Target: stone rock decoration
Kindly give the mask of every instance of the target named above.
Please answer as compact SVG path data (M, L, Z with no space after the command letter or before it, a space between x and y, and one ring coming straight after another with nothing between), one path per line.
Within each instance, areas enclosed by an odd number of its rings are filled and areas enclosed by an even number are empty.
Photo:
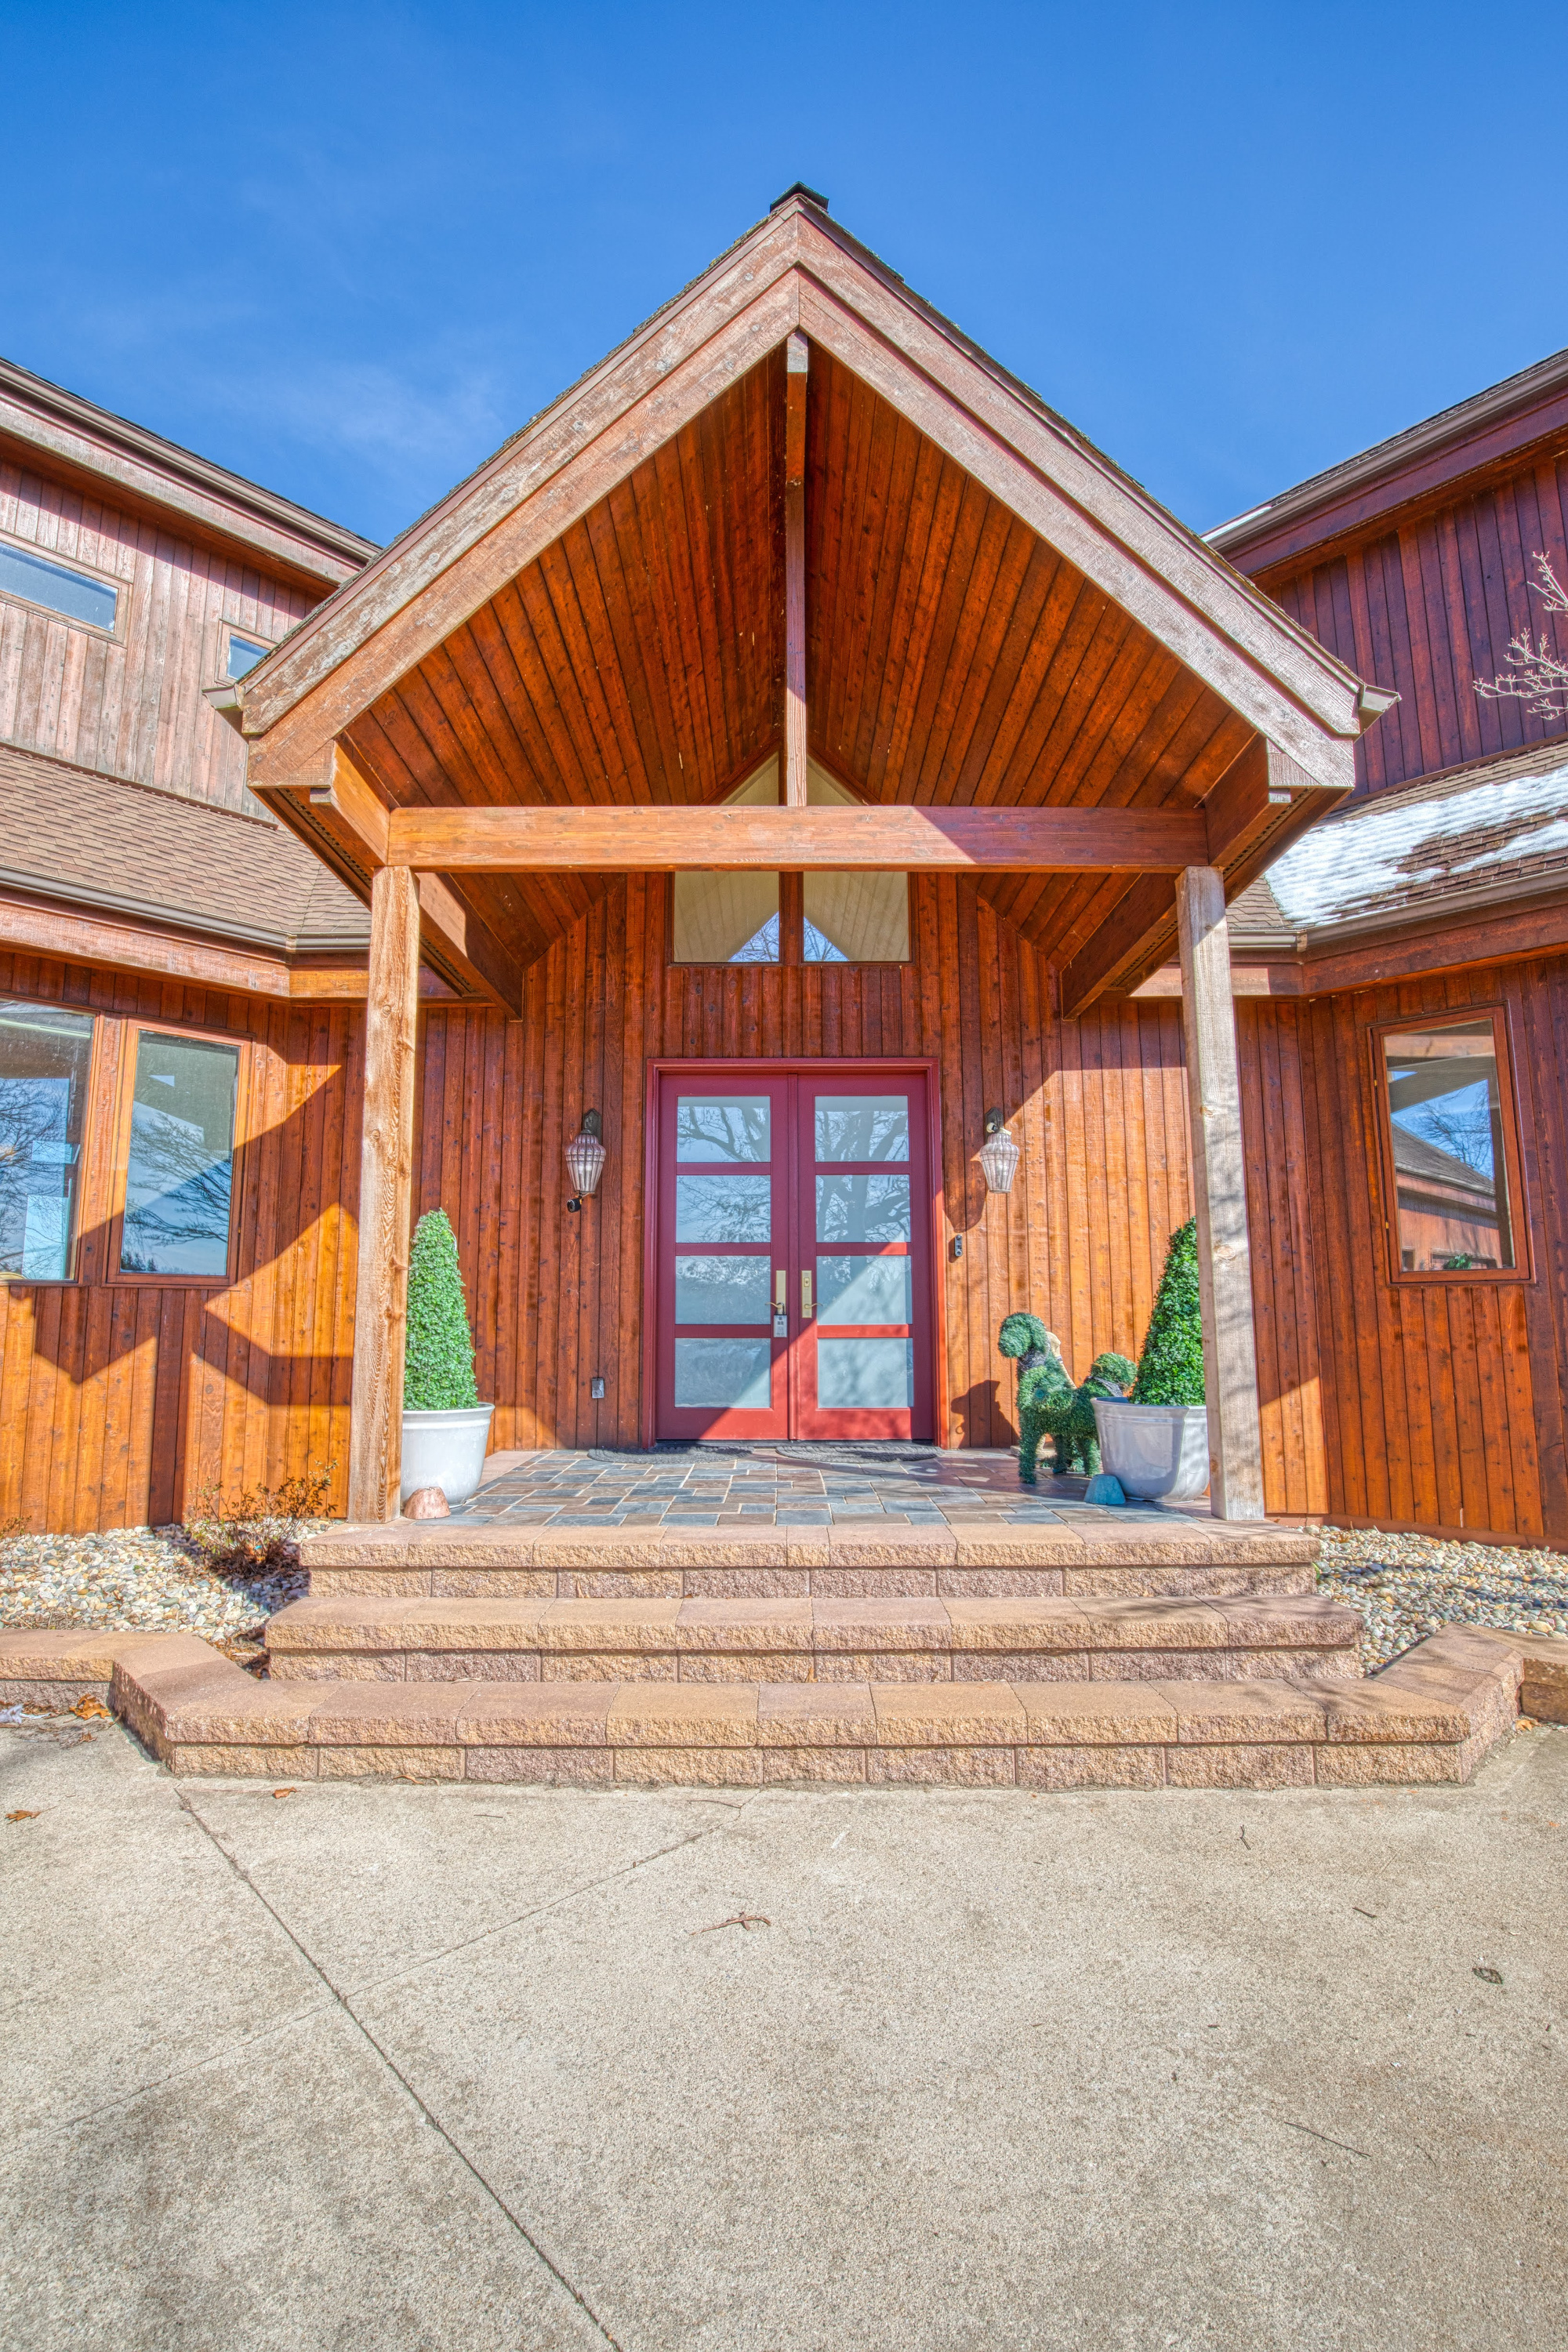
M419 1517L433 1516L426 1495L437 1488L447 1507L460 1507L479 1487L494 1407L479 1402L474 1368L474 1352L453 1229L444 1210L421 1216L413 1239L407 1288L401 1500L405 1510L416 1494L422 1496Z
M1130 1398L1097 1402L1094 1408L1103 1465L1130 1496L1147 1500L1191 1500L1202 1495L1209 1483L1209 1453L1195 1220L1190 1220L1171 1235L1164 1266Z

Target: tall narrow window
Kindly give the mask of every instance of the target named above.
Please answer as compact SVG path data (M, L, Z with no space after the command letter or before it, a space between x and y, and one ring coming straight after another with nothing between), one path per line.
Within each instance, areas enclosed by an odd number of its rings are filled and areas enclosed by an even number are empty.
M121 1273L223 1279L228 1269L233 1150L238 1054L237 1047L143 1030L137 1044L121 1259Z
M1512 1107L1506 1091L1506 1056L1493 1014L1460 1022L1384 1029L1380 1035L1397 1230L1394 1237L1398 1272L1422 1275L1498 1274L1516 1267Z
M92 1017L23 1002L0 1002L0 1277L37 1281L66 1281L72 1274L79 1204L81 1149L93 1028Z

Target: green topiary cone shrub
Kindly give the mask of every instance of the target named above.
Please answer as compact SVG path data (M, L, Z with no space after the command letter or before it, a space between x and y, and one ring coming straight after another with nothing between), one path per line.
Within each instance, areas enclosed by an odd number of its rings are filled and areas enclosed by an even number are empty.
M479 1402L474 1371L474 1350L466 1307L454 1231L444 1210L421 1216L413 1239L407 1288L406 1348L403 1406L409 1411L443 1411L477 1407Z
M1165 1263L1130 1401L1138 1404L1197 1407L1205 1403L1204 1353L1195 1220L1190 1220L1171 1234Z

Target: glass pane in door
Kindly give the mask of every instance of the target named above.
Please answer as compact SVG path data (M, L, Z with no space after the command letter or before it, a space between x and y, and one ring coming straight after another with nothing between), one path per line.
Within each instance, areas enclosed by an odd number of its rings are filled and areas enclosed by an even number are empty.
M681 1409L700 1407L767 1412L771 1402L771 1340L677 1337L675 1343L674 1405Z
M908 1255L853 1257L819 1255L816 1260L817 1318L827 1325L907 1324L911 1320L911 1265Z
M770 1255L725 1256L679 1256L675 1263L675 1318L678 1325L764 1325L770 1320Z
M909 1099L906 1094L817 1096L815 1109L815 1154L817 1163L875 1161L908 1162L910 1156Z
M771 1101L766 1095L680 1096L677 1100L676 1158L682 1162L750 1161L766 1163L771 1158Z
M676 1181L675 1240L687 1243L767 1242L771 1237L772 1180L768 1175L727 1174L682 1174Z
M817 1339L817 1401L820 1407L832 1409L908 1410L913 1400L913 1350L911 1339L893 1337Z
M911 1232L910 1177L878 1174L819 1175L816 1176L817 1240L831 1243L869 1243L909 1242Z

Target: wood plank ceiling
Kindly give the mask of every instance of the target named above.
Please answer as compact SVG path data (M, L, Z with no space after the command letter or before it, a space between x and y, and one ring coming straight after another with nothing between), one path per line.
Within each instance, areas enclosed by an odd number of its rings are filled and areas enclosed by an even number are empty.
M812 351L806 477L807 697L810 753L868 801L961 805L1192 806L1247 745L1251 730L1145 632L853 373L816 348ZM784 673L783 457L784 373L782 349L741 379L381 698L347 733L348 748L396 806L700 803L720 799L778 743ZM1136 877L1022 875L988 877L986 897L1055 961L1065 961ZM522 961L531 961L603 894L600 876L465 877L465 894Z

